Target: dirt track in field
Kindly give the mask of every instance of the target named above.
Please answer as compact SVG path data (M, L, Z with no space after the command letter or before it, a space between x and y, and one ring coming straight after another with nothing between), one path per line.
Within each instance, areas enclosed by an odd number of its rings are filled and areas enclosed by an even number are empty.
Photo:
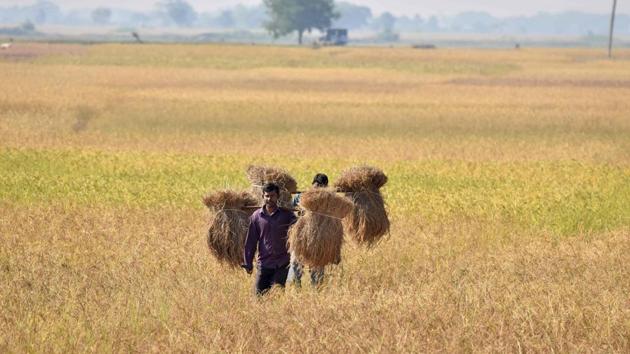
M0 61L31 61L43 56L63 54L78 55L86 52L87 47L83 45L71 44L60 44L38 43L26 43L14 42L10 48L6 49L0 50Z

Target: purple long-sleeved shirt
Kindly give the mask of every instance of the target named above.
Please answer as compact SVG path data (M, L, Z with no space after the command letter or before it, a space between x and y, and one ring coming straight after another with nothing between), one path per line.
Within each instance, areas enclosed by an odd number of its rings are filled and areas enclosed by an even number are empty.
M287 249L288 229L297 219L293 212L278 207L273 214L269 215L264 206L257 210L251 215L249 228L245 242L244 261L244 267L249 269L253 268L253 259L257 248L258 250L258 265L265 268L276 268L288 264L290 260L290 256Z

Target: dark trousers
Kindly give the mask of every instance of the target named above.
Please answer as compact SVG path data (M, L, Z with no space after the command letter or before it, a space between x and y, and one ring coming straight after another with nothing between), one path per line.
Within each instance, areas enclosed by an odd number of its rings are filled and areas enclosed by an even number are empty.
M289 264L276 268L270 268L258 267L256 275L255 284L255 289L256 295L264 295L275 283L285 288L285 285L289 269Z

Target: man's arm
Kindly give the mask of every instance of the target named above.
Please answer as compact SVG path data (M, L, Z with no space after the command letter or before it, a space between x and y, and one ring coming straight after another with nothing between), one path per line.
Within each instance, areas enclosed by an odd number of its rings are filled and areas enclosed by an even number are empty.
M295 213L291 213L290 217L290 221L289 224L291 225L295 224L295 223L297 220L297 215L296 217Z
M248 231L245 242L244 257L244 263L242 266L246 269L248 273L251 273L253 266L253 260L256 250L259 238L259 234L255 217L253 214L250 218L250 222Z

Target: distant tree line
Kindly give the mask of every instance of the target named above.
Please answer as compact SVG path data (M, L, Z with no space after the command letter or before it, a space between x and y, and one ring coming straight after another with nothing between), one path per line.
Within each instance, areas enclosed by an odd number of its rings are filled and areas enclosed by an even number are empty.
M498 18L484 12L465 12L450 16L432 16L424 14L397 16L390 13L374 14L369 7L356 5L349 2L328 0L266 0L257 6L249 6L239 5L214 12L199 12L185 0L157 0L154 7L143 12L104 7L64 11L51 0L40 0L28 5L0 7L0 23L6 28L16 28L25 23L37 25L52 24L133 27L166 27L171 26L247 30L267 28L272 34L281 35L288 33L286 21L271 21L274 15L269 6L276 2L296 13L309 13L310 10L298 7L316 3L324 4L328 2L335 6L322 18L313 18L301 22L309 24L301 32L329 26L373 31L390 40L396 40L397 33L406 32L483 33L494 34L603 36L608 32L609 14L592 14L579 12L541 13L531 16L522 16ZM615 23L615 34L630 34L630 15L618 14ZM292 28L299 34L300 29ZM275 22L274 27L269 24Z

